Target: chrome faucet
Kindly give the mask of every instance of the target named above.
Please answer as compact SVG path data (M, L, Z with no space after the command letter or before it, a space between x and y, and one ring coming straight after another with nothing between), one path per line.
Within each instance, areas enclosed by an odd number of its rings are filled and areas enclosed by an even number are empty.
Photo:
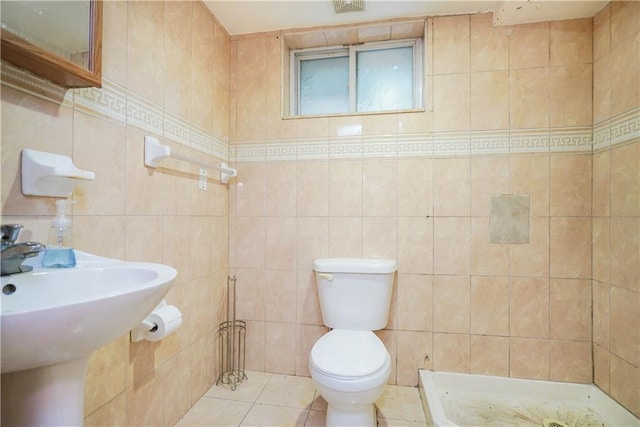
M15 243L18 237L22 225L18 224L9 224L5 225L1 225L1 276L31 271L34 267L21 265L28 258L37 256L42 251L46 248L43 244L36 242L29 242Z

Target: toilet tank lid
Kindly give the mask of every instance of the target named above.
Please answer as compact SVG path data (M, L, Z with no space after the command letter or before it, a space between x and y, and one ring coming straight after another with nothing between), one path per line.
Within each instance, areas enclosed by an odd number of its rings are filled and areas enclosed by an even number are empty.
M323 258L314 260L314 271L318 272L333 273L374 273L379 274L392 273L397 270L397 264L395 260L376 258Z

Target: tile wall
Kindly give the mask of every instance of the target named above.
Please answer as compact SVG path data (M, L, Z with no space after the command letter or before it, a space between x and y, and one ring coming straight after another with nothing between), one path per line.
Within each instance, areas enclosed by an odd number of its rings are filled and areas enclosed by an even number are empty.
M165 299L183 312L183 325L176 333L159 342L131 343L127 334L103 347L92 355L86 383L85 404L85 425L173 426L218 378L216 327L225 316L222 303L228 269L228 188L210 175L207 192L198 190L198 168L175 160L164 160L163 167L155 170L143 166L143 136L154 135L180 153L213 163L228 157L229 61L230 39L201 2L104 2L103 89L68 90L62 102L31 94L2 81L2 222L16 222L26 225L20 240L46 241L48 228L55 210L53 199L21 195L19 163L21 149L28 148L70 155L78 167L96 172L96 180L81 185L74 193L73 213L75 248L118 259L165 263L178 269L178 277ZM13 73L5 63L2 72Z
M610 182L633 187L636 195L623 201L636 215L617 223L591 210L601 199L591 175L609 179L609 156L616 152L613 146L593 157L592 123L616 117L629 132L620 138L637 141L638 92L622 88L638 79L637 49L637 3L615 3L604 11L624 9L625 23L611 21L610 28L625 25L625 53L609 63L623 74L612 73L608 103L620 107L597 119L601 106L598 61L601 18L592 18L493 28L489 13L427 19L427 112L281 120L282 33L257 34L231 38L230 158L236 161L240 176L230 192L230 264L239 281L239 316L248 321L248 369L306 376L309 349L326 330L322 324L311 267L314 258L347 256L388 257L398 260L399 268L389 325L379 333L395 361L390 383L416 385L418 368L590 383L593 379L592 335L603 326L592 323L591 312L605 304L591 292L611 293L614 310L600 322L625 322L616 337L618 353L596 343L596 373L611 359L618 381L612 395L636 412L638 369L638 275L625 269L637 267L638 248L637 143L626 146L618 158L629 165ZM490 197L496 194L529 194L531 203L531 241L526 244L489 244ZM592 252L600 248L591 231L608 227L626 242L611 247L612 261L630 282L625 289L606 281L592 283ZM634 259L618 259L616 253Z
M640 140L638 132L640 124L640 4L636 2L613 2L599 13L594 19L594 135L599 136L593 157L593 227L592 231L593 253L593 338L594 382L636 414L640 415ZM628 126L636 131L634 138L626 138L620 124L628 117L635 117Z

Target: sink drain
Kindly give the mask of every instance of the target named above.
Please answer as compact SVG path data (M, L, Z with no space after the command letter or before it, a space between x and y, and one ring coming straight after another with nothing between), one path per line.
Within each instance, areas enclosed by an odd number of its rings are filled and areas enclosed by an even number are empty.
M570 427L569 425L562 422L558 420L552 419L544 419L543 422L543 426L546 427Z
M4 295L9 295L13 294L16 290L16 286L13 284L8 284L4 286L3 285L2 291Z

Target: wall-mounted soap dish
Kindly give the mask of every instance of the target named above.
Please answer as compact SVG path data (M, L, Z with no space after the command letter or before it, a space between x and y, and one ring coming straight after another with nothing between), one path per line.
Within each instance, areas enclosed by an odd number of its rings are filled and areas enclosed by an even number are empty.
M55 197L69 197L80 180L91 180L95 179L95 173L79 169L74 165L70 157L62 155L28 149L22 150L22 191L24 195L29 195Z

